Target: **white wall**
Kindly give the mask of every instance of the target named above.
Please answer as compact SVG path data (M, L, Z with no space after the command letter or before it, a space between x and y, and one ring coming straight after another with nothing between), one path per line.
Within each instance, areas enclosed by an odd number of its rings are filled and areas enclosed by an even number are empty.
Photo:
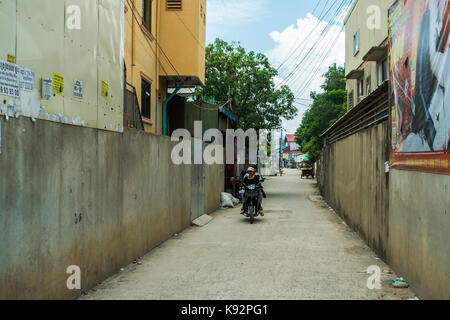
M101 0L97 1L85 0L6 0L0 2L0 60L6 60L8 54L14 55L18 66L33 69L35 74L33 91L20 90L20 98L0 95L0 114L6 114L10 116L21 115L53 121L113 131L123 132L123 33L124 9L123 0ZM64 76L64 95L55 94L48 100L42 99L41 78L53 78L54 73ZM83 99L74 97L74 79L83 80ZM102 80L109 84L107 99L102 94ZM72 28L70 22L76 20L79 15L80 28ZM72 7L79 8L79 12L68 10Z

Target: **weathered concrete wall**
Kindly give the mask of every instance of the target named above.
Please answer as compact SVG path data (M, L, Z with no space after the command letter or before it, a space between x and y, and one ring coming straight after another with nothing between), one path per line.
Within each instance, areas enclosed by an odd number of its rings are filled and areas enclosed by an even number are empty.
M348 224L360 234L377 253L381 258L386 258L386 250L389 232L389 214L388 209L389 203L388 182L389 178L385 171L384 163L388 160L387 136L388 124L386 122L359 132L324 148L321 160L321 192L329 204L345 219Z
M221 193L224 192L225 166L223 165L213 164L215 165L205 165L205 213L209 213L213 212L218 209L221 199Z
M136 257L144 254L190 224L190 166L177 166L172 164L170 157L172 145L169 138L131 131L121 134L40 121L34 123L25 118L6 120L1 118L2 142L0 158L0 298L57 299L75 298L80 294L79 290L69 291L66 286L66 268L71 265L78 265L82 270L81 287L85 290L118 271L120 267L127 265Z
M388 123L386 122L357 133L324 148L321 160L321 176L320 189L327 202L344 218L347 223L361 235L383 260L390 264L395 271L409 282L415 292L420 298L437 299L450 299L450 250L448 249L450 237L450 176L407 171L392 170L386 175L383 164L388 158Z
M419 297L429 299L450 299L450 176L408 171L392 170L390 174L390 199L388 260L395 271L407 279L414 291Z

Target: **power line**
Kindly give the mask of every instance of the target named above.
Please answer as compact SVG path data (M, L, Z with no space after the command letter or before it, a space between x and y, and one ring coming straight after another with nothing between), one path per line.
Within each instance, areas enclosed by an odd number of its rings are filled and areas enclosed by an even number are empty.
M135 4L131 5L130 4L129 0L126 0L129 6L134 8L131 8L132 15L139 27L141 25L134 11L135 11L136 7L133 5ZM155 56L156 59L156 51L153 50L152 44L149 40L145 34L144 33L144 37L151 50ZM155 62L158 63L163 70L166 75L168 75L167 71L165 69L162 64L159 60ZM144 48L142 44L140 42L136 42L139 44ZM155 41L156 43L156 38ZM148 51L147 52L148 54Z
M323 9L320 15L319 14L318 22L313 29L308 35L296 48L291 48L294 50L290 50L289 53L286 58L276 69L279 70L282 68L285 63L289 60L292 55L296 51L300 48L301 45L306 43L306 41L309 37L315 30L320 24L320 22L322 19ZM319 0L315 9L314 9L312 14L314 14L314 12L317 8L321 1L322 0ZM327 0L324 7L325 8L326 6L330 0Z
M156 58L156 52L153 48L151 43L149 41L145 35L144 34L145 40L146 38L147 44L150 46L146 47L140 42L135 42L148 54L153 54ZM160 61L158 61L159 64L162 69L167 76L168 74L164 67ZM127 21L127 22L131 27L131 23ZM151 52L147 49L150 48Z
M303 64L306 61L311 58L311 54L313 50L320 46L321 42L325 37L320 37L311 47L307 53L300 59L301 55L298 55L294 63L296 64L294 68L282 82L277 85L277 87L288 84L292 78L297 78L296 73L303 69L301 67L308 65L307 63ZM333 25L334 26L336 25L329 20L326 25L320 34L321 36L326 35ZM336 17L342 9L348 2L350 0L342 0L338 6L335 12L334 17ZM334 6L338 0L335 0L332 6L328 9L327 14ZM322 23L320 20L318 24ZM311 35L312 33L308 34Z
M182 23L186 29L190 32L193 37L203 50L205 50L205 49L204 45L202 45L195 35L186 24L183 20L178 14L176 11L175 13L178 18Z
M159 44L159 43L156 37L155 39L155 43L160 50L163 54L165 58L173 70L177 73L178 77L177 77L179 81L182 81L182 79L178 71L172 63L171 61ZM139 20L137 20L135 12L139 15L139 17L141 20L141 22L143 18L141 14L140 15L134 3L134 1L126 0L128 4L128 5L133 7L132 12L134 17L135 17L138 24L139 25L140 25ZM167 73L166 71L166 75L168 75ZM130 4L131 1L131 6Z
M339 0L335 0L333 4L328 9L325 14L323 14L330 0L327 0L323 9L321 13L317 19L317 22L313 29L308 34L298 45L287 57L283 62L276 70L280 70L283 65L291 58L296 51L300 50L300 48L304 46L307 42L306 42L309 38L322 23L322 22L326 15L327 15L337 2ZM327 24L324 29L321 32L322 35L324 31L327 27L329 23L329 20ZM298 56L296 60L297 62L298 60Z
M306 66L310 65L307 61L314 57L311 55L313 51L322 45L326 45L324 39L326 39L326 37L324 37L329 31L334 24L331 24L329 21L326 26L322 31L321 33L321 37L314 43L310 49L304 56L300 61L300 59L301 55L299 55L295 61L296 65L294 68L286 78L285 81L286 84L290 82L291 79L295 79L300 75L300 71ZM336 16L338 13L341 9L344 2L341 2L341 5L338 7L336 11Z
M334 40L331 45L331 46L328 47L328 50L323 52L319 59L321 59L314 70L311 74L309 80L301 88L297 93L296 95L303 94L303 91L308 89L312 81L322 67L327 57L328 57L339 38L344 28L344 26L342 26L340 30L338 30L337 34Z

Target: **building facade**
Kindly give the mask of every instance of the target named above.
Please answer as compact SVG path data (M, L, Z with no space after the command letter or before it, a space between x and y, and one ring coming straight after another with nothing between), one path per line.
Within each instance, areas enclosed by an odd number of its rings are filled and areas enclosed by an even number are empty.
M367 1L355 0L344 22L345 26L346 41L345 68L347 83L346 87L348 94L348 110L352 109L389 79L388 56L388 10L396 0L377 0Z
M172 96L167 93L169 88L183 88L204 85L205 79L205 41L206 19L206 0L125 0L125 57L126 79L126 94L136 94L144 130L156 134L168 134L167 125L170 111L168 105Z

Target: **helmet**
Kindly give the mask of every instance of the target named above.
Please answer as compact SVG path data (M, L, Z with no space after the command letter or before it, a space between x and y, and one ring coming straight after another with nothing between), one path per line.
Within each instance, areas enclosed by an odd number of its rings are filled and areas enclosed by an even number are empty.
M247 172L255 172L255 169L253 167L249 167L247 170Z

